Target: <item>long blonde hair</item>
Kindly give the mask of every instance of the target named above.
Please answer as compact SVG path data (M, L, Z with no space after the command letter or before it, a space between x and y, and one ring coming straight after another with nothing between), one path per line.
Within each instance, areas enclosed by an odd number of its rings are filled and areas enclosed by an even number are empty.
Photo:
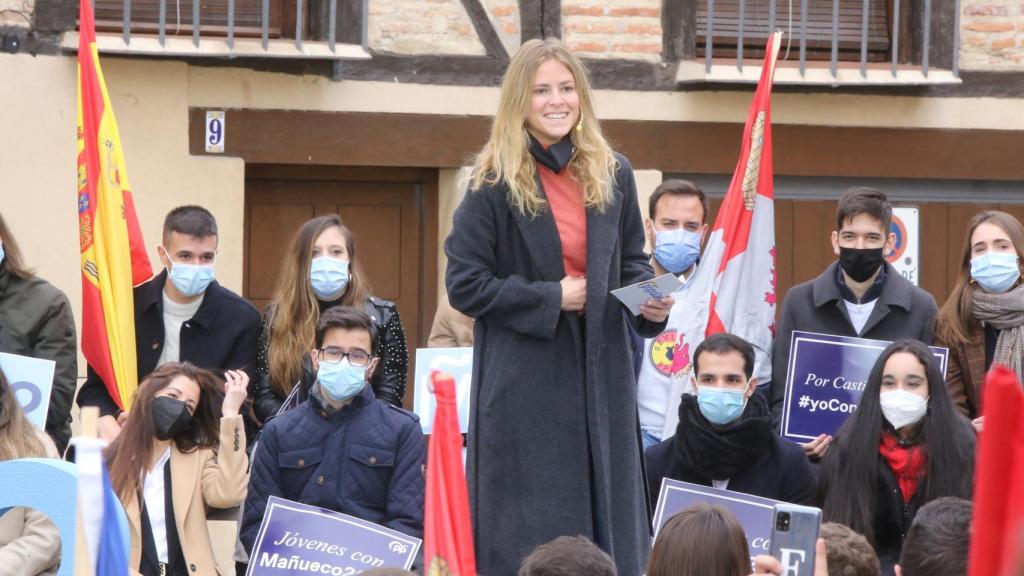
M28 420L16 398L15 393L0 369L0 461L24 458L42 458L48 456L46 448L33 426Z
M530 110L534 80L539 66L548 59L556 59L567 67L573 75L580 106L580 120L577 128L571 131L571 138L576 150L569 164L570 174L582 186L585 206L602 211L611 203L613 182L617 165L612 149L602 134L595 110L593 95L584 64L557 39L534 39L523 44L511 60L503 78L498 109L494 118L489 140L476 156L471 189L478 190L483 186L503 183L507 186L510 201L521 213L532 216L538 214L546 204L536 182L536 164L529 152L529 136L526 120Z
M973 316L972 305L975 287L970 274L971 266L971 240L974 232L983 222L995 225L1006 233L1013 245L1018 255L1024 255L1024 226L1013 215L1000 211L989 210L979 212L969 222L964 239L959 271L951 293L939 311L936 324L936 336L947 345L960 346L976 342L978 322Z
M370 294L370 287L357 258L353 235L336 213L317 217L305 222L293 238L289 249L283 261L271 309L271 327L269 341L269 368L272 388L285 397L302 375L302 359L314 346L315 327L320 314L317 298L312 290L309 276L315 242L324 231L334 227L338 228L345 240L349 261L350 278L339 305L362 307Z

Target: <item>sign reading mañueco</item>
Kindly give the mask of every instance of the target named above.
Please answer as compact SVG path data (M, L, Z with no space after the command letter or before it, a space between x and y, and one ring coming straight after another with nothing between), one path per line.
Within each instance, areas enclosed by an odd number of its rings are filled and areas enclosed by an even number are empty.
M352 576L375 567L399 567L409 570L415 560L422 541L396 531L347 515L271 496L249 560L247 576L290 576L311 575Z
M846 420L856 409L874 363L881 353L891 343L887 341L793 331L787 374L781 433L785 438L798 442L811 441L821 434L834 435ZM940 372L945 375L948 357L948 348L930 347L939 363Z

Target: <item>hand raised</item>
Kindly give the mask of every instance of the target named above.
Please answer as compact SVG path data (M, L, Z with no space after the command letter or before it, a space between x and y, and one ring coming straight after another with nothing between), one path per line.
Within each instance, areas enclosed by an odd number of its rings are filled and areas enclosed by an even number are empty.
M236 416L240 413L240 409L247 397L247 390L249 378L246 372L239 370L229 370L224 373L225 381L224 389L225 393L222 409L222 416L227 418Z

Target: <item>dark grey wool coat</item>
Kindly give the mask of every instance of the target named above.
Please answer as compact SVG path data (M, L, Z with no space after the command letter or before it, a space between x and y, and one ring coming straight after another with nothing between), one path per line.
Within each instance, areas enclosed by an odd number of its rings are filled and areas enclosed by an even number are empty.
M488 576L514 575L523 558L539 545L563 535L585 535L614 556L621 576L640 576L650 548L648 521L636 408L636 385L631 363L626 322L634 322L640 333L651 338L665 327L630 315L610 291L654 276L643 250L643 231L632 170L626 158L619 156L612 203L602 212L587 208L587 289L585 335L578 314L561 312L561 281L565 275L559 234L549 208L536 217L523 216L508 201L505 185L470 190L455 214L453 229L446 242L448 297L453 307L475 319L474 367L467 468L479 573Z

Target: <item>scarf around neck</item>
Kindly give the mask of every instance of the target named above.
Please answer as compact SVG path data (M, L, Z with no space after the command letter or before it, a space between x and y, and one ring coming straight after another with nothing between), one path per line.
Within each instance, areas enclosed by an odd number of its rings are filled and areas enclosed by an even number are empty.
M536 162L548 168L558 175L568 164L572 158L576 150L571 140L571 134L567 134L562 140L546 148L532 135L529 136L529 152Z
M892 470L897 482L905 503L909 502L916 492L920 479L924 473L925 463L925 457L923 449L917 444L906 446L901 445L892 433L884 432L880 443L879 451Z
M742 415L734 422L721 426L710 423L700 411L697 396L684 393L679 410L679 422L675 437L676 441L675 468L677 479L690 482L731 479L739 473L753 466L772 449L773 435L770 412L767 403L760 394L755 393L749 399Z
M999 330L993 362L1007 366L1020 378L1024 375L1024 283L1004 293L986 293L978 289L974 291L972 299L972 314L978 320Z

